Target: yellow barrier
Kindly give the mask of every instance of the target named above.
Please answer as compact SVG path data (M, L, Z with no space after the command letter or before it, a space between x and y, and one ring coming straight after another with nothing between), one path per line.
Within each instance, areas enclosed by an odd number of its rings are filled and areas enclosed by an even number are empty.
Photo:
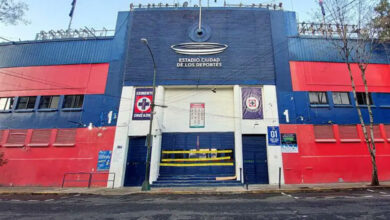
M201 150L199 151L162 151L162 154L190 154L190 153L194 154L198 154L213 153L232 153L232 150L219 150L215 151L209 150Z
M162 159L163 162L178 162L195 161L214 161L227 160L232 158L229 156L227 157L211 158L190 158L174 159Z
M205 166L232 166L235 164L231 163L200 163L186 164L182 164L166 163L160 163L160 166L164 166L177 167L188 167Z

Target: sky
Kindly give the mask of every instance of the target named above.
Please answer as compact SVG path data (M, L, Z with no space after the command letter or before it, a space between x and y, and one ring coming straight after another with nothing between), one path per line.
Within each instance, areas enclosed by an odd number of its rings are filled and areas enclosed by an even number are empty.
M33 40L38 32L43 31L67 29L70 19L68 15L70 11L72 0L23 0L29 5L29 9L26 14L26 18L29 22L29 24L8 25L0 24L0 36L12 41L25 40ZM134 3L135 5L153 3L157 4L161 2L170 4L177 3L181 4L187 1L192 5L198 4L198 0L129 0L77 0L77 3L72 24L72 28L79 28L86 27L100 30L104 27L107 29L114 29L118 11L128 11L130 3ZM267 0L263 1L255 0L226 0L228 4L238 4L241 2L244 4L261 3L265 4L270 3L277 3L282 2L284 10L293 11L297 11L297 17L299 21L310 21L311 19L313 10L319 10L318 0ZM219 6L223 6L223 0L209 0L210 7ZM203 0L202 5L207 6L207 0Z

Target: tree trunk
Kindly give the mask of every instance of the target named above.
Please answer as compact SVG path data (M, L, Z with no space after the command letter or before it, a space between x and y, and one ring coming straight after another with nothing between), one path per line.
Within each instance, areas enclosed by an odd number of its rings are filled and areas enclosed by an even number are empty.
M367 102L367 106L369 115L370 125L370 144L367 144L370 154L372 165L372 176L371 185L373 186L377 186L379 185L379 181L377 169L376 158L376 150L374 132L373 124L374 122L372 110L370 100L369 98L368 87L365 74L366 68L367 67L363 64L359 64L359 68L361 72L361 76L362 78L365 90L365 94Z

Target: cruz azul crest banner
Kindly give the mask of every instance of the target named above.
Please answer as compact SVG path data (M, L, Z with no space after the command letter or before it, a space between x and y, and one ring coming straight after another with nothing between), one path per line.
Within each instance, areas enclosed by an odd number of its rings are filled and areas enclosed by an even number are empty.
M135 98L133 114L132 120L149 120L151 116L151 107L153 95L153 89L151 88L137 88L135 94Z
M261 88L242 88L242 101L243 119L263 119L263 115L262 96L262 92Z

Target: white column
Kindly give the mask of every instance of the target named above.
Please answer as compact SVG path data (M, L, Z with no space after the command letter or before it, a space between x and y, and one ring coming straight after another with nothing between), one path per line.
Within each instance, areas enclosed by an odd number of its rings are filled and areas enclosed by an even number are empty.
M269 178L269 184L278 184L279 180L279 168L281 168L281 183L284 184L283 165L282 157L281 146L268 146L268 140L267 143L267 158ZM278 113L277 103L276 88L277 87L269 85L264 87L264 117L268 126L279 126Z
M110 168L110 172L115 173L115 181L114 186L115 188L122 187L124 184L126 166L129 141L128 132L130 119L133 105L134 89L133 87L123 87L119 110L114 142L112 155ZM112 187L112 182L108 182L107 187L110 188Z
M244 181L240 178L243 173L243 164L242 133L241 125L242 111L242 106L241 89L239 85L235 85L233 89L234 91L234 128L235 152L235 156L236 172L237 180L241 180L242 183Z
M152 132L153 138L151 156L150 175L149 177L150 183L157 180L159 173L160 162L161 148L162 135L163 125L164 108L160 106L164 105L164 87L162 86L158 86L156 90L156 94L155 103L157 105L159 105L154 108L155 113L153 123Z

